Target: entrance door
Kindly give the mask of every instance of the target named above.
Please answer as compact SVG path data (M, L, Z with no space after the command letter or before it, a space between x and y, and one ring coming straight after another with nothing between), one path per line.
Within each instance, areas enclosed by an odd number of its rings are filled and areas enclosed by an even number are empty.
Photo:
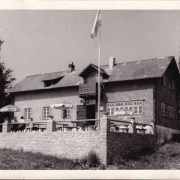
M95 105L87 105L86 108L86 119L95 119Z

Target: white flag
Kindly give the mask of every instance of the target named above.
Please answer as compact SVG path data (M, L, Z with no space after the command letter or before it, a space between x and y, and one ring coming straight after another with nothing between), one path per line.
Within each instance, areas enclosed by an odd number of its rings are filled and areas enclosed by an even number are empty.
M91 38L94 39L97 35L98 29L101 25L101 18L100 11L99 9L96 15L95 21L93 26L91 34Z

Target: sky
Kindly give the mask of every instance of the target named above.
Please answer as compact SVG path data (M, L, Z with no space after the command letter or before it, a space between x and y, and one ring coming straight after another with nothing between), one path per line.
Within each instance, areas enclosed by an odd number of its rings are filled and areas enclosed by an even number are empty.
M96 13L94 10L0 10L0 38L5 41L2 46L0 54L1 58L0 61L5 63L6 68L9 68L13 70L13 75L16 79L14 85L26 77L26 76L60 71L68 69L68 64L72 62L75 64L76 69L84 68L90 63L98 64L98 38L91 40L90 36ZM108 64L109 57L115 57L117 63L124 62L141 60L167 56L174 56L177 61L180 55L180 10L175 11L173 10L104 10L100 12L102 16L101 37L101 53L102 57L101 64Z

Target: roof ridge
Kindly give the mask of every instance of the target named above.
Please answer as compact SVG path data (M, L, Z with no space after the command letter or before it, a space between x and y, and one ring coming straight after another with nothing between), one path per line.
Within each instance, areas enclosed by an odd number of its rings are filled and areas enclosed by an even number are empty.
M133 61L122 62L116 63L116 65L126 63L135 63L140 61L144 61L155 60L165 58L172 58L175 56L166 56L162 57L158 57L156 58L145 59ZM26 78L34 76L40 76L41 75L42 76L55 73L66 72L68 73L69 70L61 70L63 71L58 71L45 73L32 75L26 76ZM96 64L90 62L88 66L90 65L90 64L95 66L98 67ZM108 66L108 64L103 64L105 65L101 65L101 69L102 68L106 66ZM84 70L87 66L85 68L77 69L75 69L75 71L78 70L82 70L80 69Z
M42 75L42 76L55 73L67 72L67 74L69 70L61 70L63 71L58 71L45 73L39 74L30 75L26 76L27 77L25 78L34 76L38 76ZM81 69L76 69L73 71L79 70Z
M163 59L172 58L175 56L165 56L163 57L154 58L146 59L139 60L133 61L121 62L114 64L116 65L126 63L133 63L141 61L145 61L154 60L165 58ZM106 65L102 65L101 67L106 66L108 66L108 64L104 64Z

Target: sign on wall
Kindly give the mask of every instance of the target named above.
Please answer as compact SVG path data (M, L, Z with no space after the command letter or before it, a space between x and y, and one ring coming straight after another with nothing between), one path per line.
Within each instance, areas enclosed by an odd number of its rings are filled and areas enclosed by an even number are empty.
M96 104L96 100L88 100L80 99L80 103L84 105L95 105Z

